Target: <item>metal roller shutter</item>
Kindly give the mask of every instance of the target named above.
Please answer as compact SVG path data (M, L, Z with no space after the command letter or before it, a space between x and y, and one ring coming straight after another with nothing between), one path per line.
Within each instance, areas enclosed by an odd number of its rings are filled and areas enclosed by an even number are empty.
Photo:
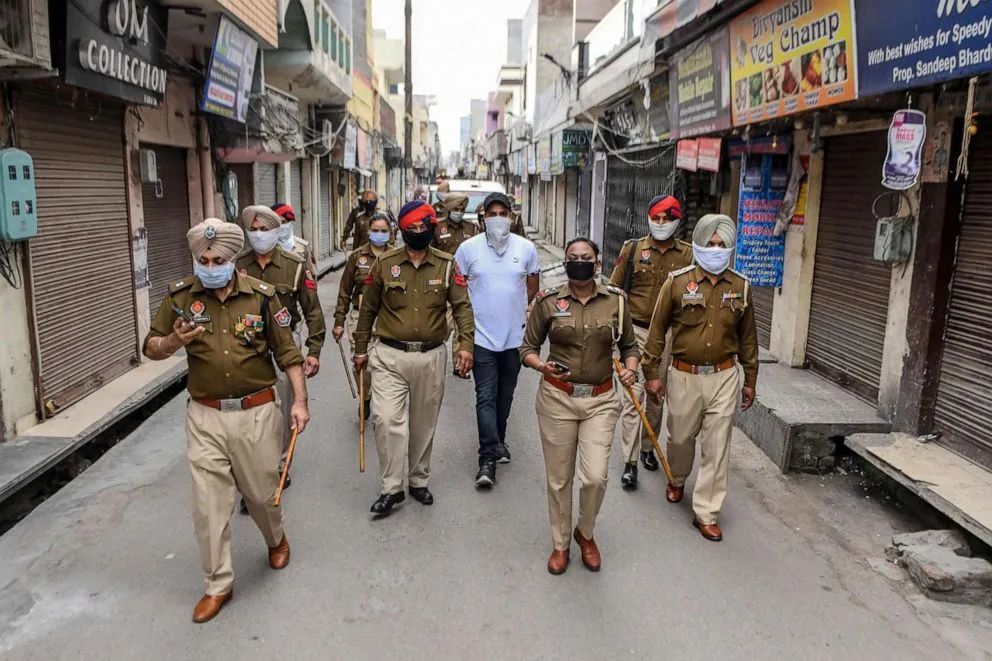
M302 177L302 161L297 160L290 163L290 203L293 207L296 213L298 218L302 218L303 208Z
M169 284L189 275L192 269L192 263L186 239L186 234L190 226L188 187L185 150L165 147L150 147L156 154L160 184L142 184L142 196L144 211L144 223L147 233L147 249L149 278L151 283L149 293L150 310L153 318L169 289Z
M319 257L327 257L331 251L331 172L330 167L321 167L319 171L319 208L320 212L319 219Z
M277 165L268 163L256 163L255 199L256 203L268 206L272 206L279 202L277 198Z
M771 287L752 287L750 291L752 295L752 302L757 330L758 340L760 346L766 349L770 348L770 335L772 326L772 322L775 288Z
M992 230L992 136L987 132L979 132L972 142L970 150L970 172L966 185L955 270L951 287L943 353L940 366L933 428L941 432L940 443L992 469L992 384L988 372L992 359Z
M871 210L875 198L884 191L875 175L886 156L886 132L872 132L830 138L826 144L825 159L813 276L810 317L806 356L811 367L866 400L877 403L889 298L891 267L873 259L874 239L876 223Z
M69 405L138 363L131 247L123 143L123 106L109 99L81 97L76 108L70 107L70 96L56 94L49 88L18 88L15 99L18 144L34 158L39 235L28 243L31 270L30 297L37 333L41 394L46 416Z

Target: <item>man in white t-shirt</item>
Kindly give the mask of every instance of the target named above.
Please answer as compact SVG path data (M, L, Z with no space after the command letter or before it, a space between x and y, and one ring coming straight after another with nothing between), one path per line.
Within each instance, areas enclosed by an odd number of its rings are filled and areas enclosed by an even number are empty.
M463 242L455 252L455 261L462 275L466 276L476 324L473 372L476 391L476 409L479 438L479 471L476 477L477 488L491 488L495 482L496 463L509 463L510 454L506 446L506 426L520 369L518 347L522 344L528 303L539 290L540 266L536 248L531 241L511 233L511 202L504 193L492 193L485 199L482 223L485 231Z

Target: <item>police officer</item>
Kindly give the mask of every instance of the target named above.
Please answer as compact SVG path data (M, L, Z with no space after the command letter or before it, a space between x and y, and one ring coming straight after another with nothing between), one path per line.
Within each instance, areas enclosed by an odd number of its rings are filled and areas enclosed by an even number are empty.
M369 226L369 242L358 247L350 254L342 271L332 333L335 340L339 342L344 333L346 323L348 328L351 350L354 355L355 348L355 334L364 287L373 267L380 256L392 247L393 242L388 217L376 212ZM370 416L371 382L370 372L366 369L362 374L365 385L364 392L366 400L365 413L366 419Z
M307 269L310 273L311 277L317 273L316 263L309 242L295 235L294 228L296 219L295 212L292 206L286 203L277 203L271 207L281 219L279 246L287 252L295 253L303 259Z
M575 475L579 477L579 515L574 537L580 548L583 562L588 569L598 572L602 558L593 537L596 518L605 495L609 458L613 435L621 406L614 384L612 359L614 346L619 349L625 368L620 377L621 384L632 385L636 380L640 354L632 327L624 293L621 289L598 284L594 278L601 265L598 246L587 238L575 238L566 245L565 266L568 283L562 287L545 290L538 294L528 320L520 355L524 365L543 374L536 401L536 409L546 465L550 522L554 547L547 566L551 574L562 574L568 566L572 531L572 482ZM550 349L547 362L540 358L540 348L550 338Z
M297 347L301 347L300 322L305 318L307 327L306 354L304 373L307 378L315 376L320 368L320 355L326 335L325 320L317 293L317 285L312 272L305 266L304 257L294 252L288 252L280 248L282 219L275 211L265 206L246 206L241 217L250 245L236 257L236 267L241 274L256 278L273 286L283 307L289 310L291 317L290 328ZM283 416L288 417L291 401L289 383L281 373L276 386L282 405ZM291 434L286 426L283 430L283 454L280 464L285 457ZM242 512L247 514L243 502ZM286 485L291 484L288 475Z
M344 245L349 236L353 236L353 250L369 241L367 236L369 223L378 206L378 196L375 191L370 189L362 192L360 197L359 206L353 209L346 221L343 232L341 244Z
M726 494L732 421L739 389L742 395L742 410L747 410L753 403L758 370L758 346L748 279L728 268L736 241L734 222L725 215L709 214L700 219L693 233L693 253L696 264L672 273L662 287L653 315L644 351L645 387L651 397L667 397L669 410L667 454L675 480L666 489L667 499L674 504L682 500L685 478L690 474L698 441L701 459L693 494L694 524L706 540L719 541L723 538L717 520ZM672 360L667 386L660 378L666 335L671 330Z
M279 302L273 286L235 271L234 258L244 245L244 234L237 225L210 218L189 230L187 240L195 261L194 275L172 283L168 295L157 312L142 348L148 359L163 360L185 346L189 370L187 387L190 397L186 416L187 456L193 480L194 524L206 581L205 594L193 610L194 622L210 621L232 597L234 575L231 562L230 521L237 490L245 496L252 517L269 547L268 560L272 569L282 569L289 563L290 549L283 530L282 511L272 503L279 479L277 469L284 423L302 432L309 420L303 358L292 339L292 314ZM277 401L274 359L292 383L293 399L290 420L284 422Z
M359 371L368 364L372 371L372 415L379 458L381 492L370 511L377 516L387 516L394 505L404 500L403 479L408 474L410 496L424 505L433 505L434 499L428 488L432 444L444 389L447 354L443 347L447 334L446 309L451 305L458 330L455 371L463 376L472 368L475 330L465 279L458 271L452 256L431 247L437 223L435 210L423 200L414 200L403 206L398 219L405 246L384 253L372 268L370 283L366 285L355 335L355 366ZM368 349L374 324L378 341Z
M674 196L656 196L649 204L647 213L649 234L641 238L627 241L621 250L609 283L627 292L634 331L639 345L643 349L658 293L670 272L683 268L693 262L691 245L675 238L683 216L679 201ZM621 478L621 484L625 490L636 490L638 477L636 452L639 446L642 465L649 471L657 471L660 466L653 452L650 439L632 402L624 396L621 419L622 455L625 464ZM652 427L659 435L663 414L663 405L652 398L645 398L643 386L639 382L632 387ZM670 361L670 351L664 358Z
M454 256L458 247L466 240L481 232L476 224L464 221L464 216L469 200L467 194L457 193L448 193L440 204L442 211L439 217L436 237L434 246L440 250Z

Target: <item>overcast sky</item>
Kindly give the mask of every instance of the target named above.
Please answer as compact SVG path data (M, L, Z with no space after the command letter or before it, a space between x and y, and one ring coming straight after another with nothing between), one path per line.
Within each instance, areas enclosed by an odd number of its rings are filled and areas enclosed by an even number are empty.
M412 78L414 94L435 94L438 103L431 110L431 118L438 122L443 157L459 147L460 134L459 117L469 114L471 98L485 99L487 94L495 88L499 68L506 60L506 19L522 18L531 0L413 0L412 27L413 31ZM402 39L404 35L404 0L372 0L374 28L386 30L388 37Z

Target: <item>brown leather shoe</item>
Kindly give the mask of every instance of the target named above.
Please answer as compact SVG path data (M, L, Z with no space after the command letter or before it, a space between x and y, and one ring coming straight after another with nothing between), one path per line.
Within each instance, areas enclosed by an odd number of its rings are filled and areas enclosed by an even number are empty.
M224 605L232 599L233 595L233 590L223 595L204 595L196 605L193 612L193 622L198 623L204 623L211 620L220 612Z
M703 537L710 541L719 542L723 539L722 532L717 524L702 524L698 519L694 518L693 521L693 526L697 528Z
M583 538L577 526L574 531L574 537L580 548L582 560L587 569L595 572L600 570L601 564L601 556L595 541L591 539L587 540Z
M666 499L671 503L678 503L682 501L684 493L684 486L679 486L669 483L666 488Z
M272 569L279 570L284 568L289 564L290 558L290 548L285 533L281 542L275 547L269 548L268 553L269 564Z
M570 551L569 549L561 550L555 549L551 555L548 561L547 567L549 572L554 575L559 575L564 573L568 567Z

